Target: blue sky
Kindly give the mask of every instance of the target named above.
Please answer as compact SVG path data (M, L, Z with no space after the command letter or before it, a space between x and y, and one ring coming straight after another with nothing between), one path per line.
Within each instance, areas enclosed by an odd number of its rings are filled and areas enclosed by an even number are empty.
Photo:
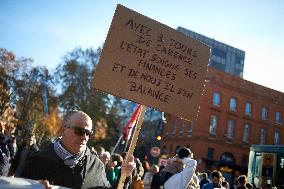
M178 1L162 0L122 0L118 1L112 0L80 0L30 0L26 1L20 0L0 0L0 46L14 52L17 56L30 57L34 59L34 63L38 65L45 65L49 68L55 68L65 54L76 47L81 47L85 48L90 47L96 48L104 42L117 4L121 4L140 13L169 26L173 28L181 26L240 49L244 50L246 54L244 72L244 79L254 82L279 91L284 92L283 76L284 64L283 58L284 48L284 0L278 0L182 0Z

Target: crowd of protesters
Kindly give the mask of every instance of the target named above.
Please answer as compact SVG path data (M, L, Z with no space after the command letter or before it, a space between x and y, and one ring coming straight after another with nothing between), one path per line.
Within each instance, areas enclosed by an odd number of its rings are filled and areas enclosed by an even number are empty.
M222 175L220 171L215 170L210 175L210 180L206 173L196 173L197 162L189 148L183 148L178 151L177 155L169 159L166 165L159 166L154 164L151 165L146 161L141 162L139 159L132 156L126 157L126 153L119 154L115 153L111 154L103 148L86 147L89 138L92 133L92 120L88 115L81 111L71 111L66 114L63 119L63 123L60 131L60 135L56 140L45 145L40 150L36 144L35 135L30 133L22 144L17 147L15 136L9 138L5 136L5 125L0 123L0 176L6 176L27 178L37 180L48 188L56 185L74 188L109 188L113 189L117 188L120 178L122 174L126 175L126 179L124 183L124 188L129 189L210 189L218 188L233 189L265 189L256 186L252 183L248 183L245 175L240 175L236 181L230 184ZM269 189L274 188L268 185Z

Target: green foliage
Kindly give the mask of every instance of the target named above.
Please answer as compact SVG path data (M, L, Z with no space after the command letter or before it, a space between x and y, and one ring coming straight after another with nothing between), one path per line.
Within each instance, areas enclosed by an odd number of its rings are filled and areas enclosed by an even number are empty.
M105 94L99 93L93 88L93 72L98 61L100 50L94 51L91 49L83 50L80 48L78 48L73 51L67 54L64 58L62 63L56 68L55 77L60 89L59 100L59 106L64 112L76 109L79 109L87 113L96 121L105 116L106 108L105 104L109 97Z
M1 62L0 69L0 90L1 94L0 103L0 117L7 108L7 104L14 107L18 121L18 129L24 134L30 132L35 132L38 141L40 142L45 139L54 137L60 125L60 114L72 110L76 109L84 111L92 118L95 134L92 141L97 145L101 145L107 148L114 146L124 126L136 108L136 104L132 102L111 95L98 92L93 86L94 72L98 63L102 49L100 46L95 50L91 48L85 49L77 48L65 55L53 74L52 75L46 67L36 67L32 65L33 60L28 58L18 58L12 53L4 49L0 49L0 58ZM43 92L44 86L47 92L49 114L45 115L44 111Z
M42 93L43 89L43 83L45 80L45 86L47 90L47 94L49 106L56 110L57 104L57 100L53 89L52 80L52 76L45 67L33 67L32 64L33 60L29 58L18 58L11 52L9 52L5 49L0 49L0 58L1 62L0 69L1 73L0 82L1 95L0 104L0 117L3 111L2 104L6 103L6 107L10 108L9 112L14 111L17 113L12 115L17 117L17 123L15 124L22 135L31 132L35 132L35 133L39 142L44 138L54 135L54 128L50 127L46 127L43 122L46 115L44 113L44 106ZM10 124L9 120L7 124ZM56 117L55 115L52 117Z
M58 65L55 74L56 81L59 85L60 93L58 97L60 109L66 112L75 109L81 110L87 113L92 118L95 134L93 139L98 143L105 144L115 143L114 140L119 136L119 123L120 121L115 110L111 108L112 97L110 95L99 92L93 87L94 72L100 56L101 48L96 49L98 50L88 49L84 50L80 48L76 48L71 52L64 56L62 63Z

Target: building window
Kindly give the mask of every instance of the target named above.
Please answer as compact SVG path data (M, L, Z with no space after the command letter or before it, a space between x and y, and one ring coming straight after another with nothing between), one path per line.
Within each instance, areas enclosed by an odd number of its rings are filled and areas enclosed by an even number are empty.
M260 144L265 144L266 136L266 130L263 128L261 128L260 133Z
M244 126L243 137L243 142L248 143L249 143L249 137L250 125L246 123Z
M261 112L261 116L262 120L267 120L268 118L268 109L266 107L262 107Z
M174 125L172 132L173 135L174 133L175 135L176 131L178 124L178 118L176 116L175 120Z
M191 134L193 130L193 128L194 122L190 121L189 122L188 127L189 125L189 131L188 129L189 134Z
M208 149L207 156L208 159L213 159L214 152L214 148L209 147Z
M179 132L181 135L183 133L185 128L186 128L186 120L182 120L182 126Z
M216 131L218 122L218 120L217 116L213 115L211 115L210 120L210 124L209 133L215 135L216 135Z
M227 139L233 139L234 131L235 121L233 120L228 120L227 125L227 131L226 135Z
M277 124L280 124L282 121L281 113L280 112L276 112L275 115L275 120Z
M180 130L181 135L184 131L185 130L187 129L187 125L188 127L188 132L191 133L192 133L193 127L193 122L184 120L182 120L182 126Z
M230 100L230 110L236 112L237 110L237 105L236 98L231 97Z
M216 106L220 107L220 93L214 92L213 95L213 105Z
M214 48L213 47L212 54L222 58L226 59L227 53L224 51L220 49Z
M252 106L250 102L246 102L245 107L245 115L251 116L252 115L252 111L251 106Z
M274 134L274 143L275 145L279 145L280 139L279 132L277 129Z

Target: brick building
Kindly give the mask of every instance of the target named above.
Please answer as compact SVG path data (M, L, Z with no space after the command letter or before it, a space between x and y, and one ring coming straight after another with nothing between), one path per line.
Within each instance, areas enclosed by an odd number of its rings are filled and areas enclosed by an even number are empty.
M278 144L284 144L284 127L283 123L284 105L284 94L280 92L259 85L217 70L212 68L209 68L204 91L201 101L199 115L196 121L190 122L176 117L172 115L166 114L166 123L163 129L162 138L162 154L169 156L174 155L178 149L185 146L190 148L194 154L194 158L198 161L197 171L203 172L205 171L209 172L216 169L221 171L228 181L232 181L233 177L247 172L249 149L250 145L255 144L267 144L271 145Z

